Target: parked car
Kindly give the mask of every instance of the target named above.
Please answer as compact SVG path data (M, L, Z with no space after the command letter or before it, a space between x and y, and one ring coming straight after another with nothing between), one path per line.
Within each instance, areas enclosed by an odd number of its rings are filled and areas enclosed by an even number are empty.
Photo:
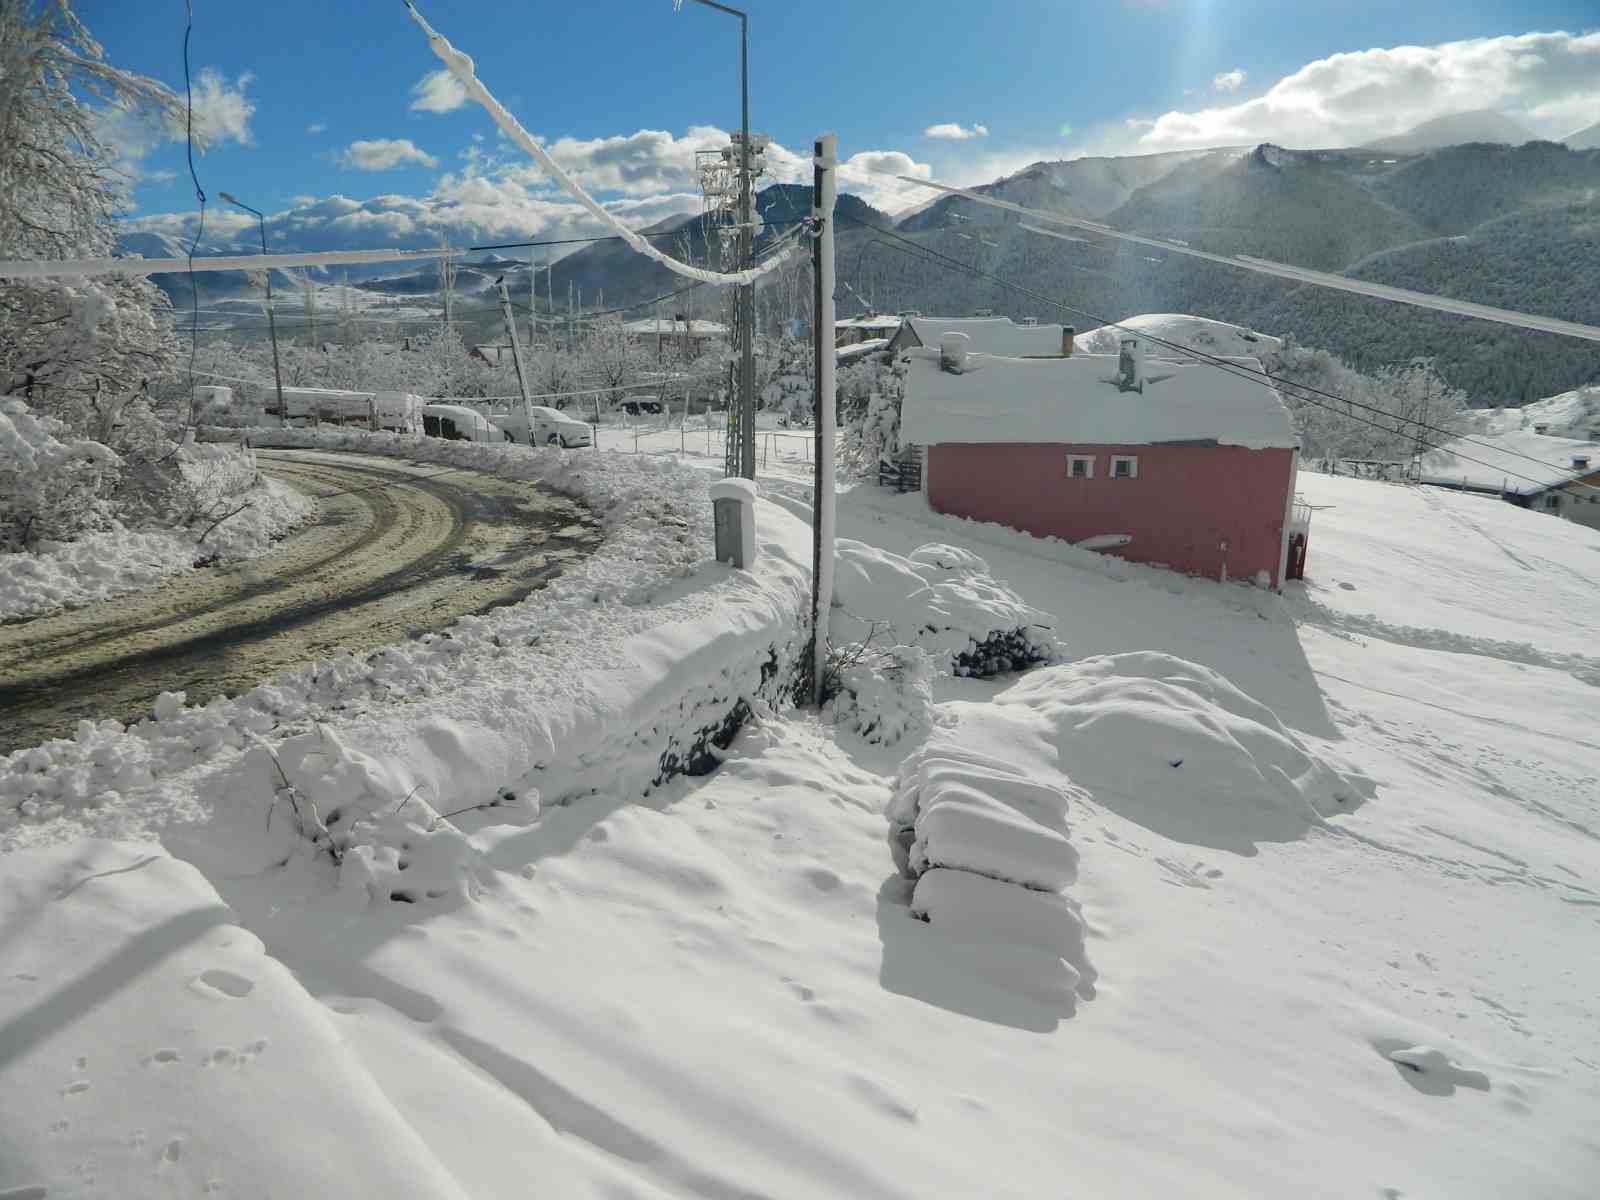
M477 442L498 442L504 439L503 431L480 413L468 407L448 404L426 404L422 411L423 432L428 436L451 440L465 440Z
M568 416L555 408L531 405L526 411L519 405L514 405L509 409L495 412L492 419L509 440L532 445L545 445L554 444L567 449L592 445L592 430L588 424ZM528 429L530 415L532 420L532 430Z

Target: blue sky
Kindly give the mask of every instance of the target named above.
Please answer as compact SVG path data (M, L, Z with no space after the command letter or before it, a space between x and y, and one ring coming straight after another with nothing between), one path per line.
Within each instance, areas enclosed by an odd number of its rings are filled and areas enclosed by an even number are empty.
M1396 0L1105 0L1094 4L1039 0L887 4L750 0L753 126L801 153L820 129L837 130L842 158L862 154L843 184L890 208L923 200L869 171L878 166L976 183L1037 160L1090 151L1130 153L1236 140L1345 145L1454 109L1491 104L1551 137L1600 119L1600 36L1537 44L1537 79L1511 66L1530 46L1506 40L1542 30L1581 35L1600 25L1594 1ZM324 223L349 214L344 203L317 213L313 206L337 195L364 206L378 196L409 197L426 207L369 208L342 226L352 235L405 242L424 223L554 233L585 228L470 103L446 112L416 109L418 83L438 66L399 0L195 1L191 60L220 137L198 164L207 192L225 189L274 214L303 209ZM676 16L669 0L491 4L468 0L423 0L424 15L477 61L480 76L530 130L557 145L589 185L643 222L692 205L692 147L737 124L737 22L691 2ZM113 61L180 87L184 5L81 0L78 9ZM128 136L127 153L138 174L133 213L151 220L194 208L181 146ZM1403 46L1433 48L1420 62L1373 52Z

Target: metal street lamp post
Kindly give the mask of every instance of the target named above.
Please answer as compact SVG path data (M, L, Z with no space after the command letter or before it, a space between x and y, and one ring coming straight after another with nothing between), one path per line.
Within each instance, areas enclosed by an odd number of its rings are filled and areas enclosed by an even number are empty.
M740 476L751 479L755 477L755 451L754 284L743 284L736 288L736 325L741 340L739 370L741 457ZM738 270L748 270L752 264L752 215L747 34L748 18L745 12L713 0L694 0L694 2L738 18L741 32L741 120ZM683 0L674 0L674 11L681 11Z
M276 391L281 423L285 428L288 424L288 415L284 399L270 279L271 270L269 266L266 270L266 306L269 323L269 332L272 348ZM218 193L221 199L258 217L263 257L268 253L264 222L264 214L240 201L228 192L224 191Z

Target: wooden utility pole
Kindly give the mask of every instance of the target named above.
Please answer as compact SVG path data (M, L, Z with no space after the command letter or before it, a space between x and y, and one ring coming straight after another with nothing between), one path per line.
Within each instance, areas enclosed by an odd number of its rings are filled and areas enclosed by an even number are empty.
M821 705L828 650L828 621L833 591L834 526L835 354L833 345L835 272L834 214L836 191L836 136L826 133L814 143L813 215L818 234L813 243L814 290L813 319L815 455L813 531L812 640L813 701Z
M523 362L521 349L518 339L508 286L501 275L496 281L501 302L504 321L523 404L524 416L527 425L530 444L533 444L533 423L531 411L531 399L528 381Z

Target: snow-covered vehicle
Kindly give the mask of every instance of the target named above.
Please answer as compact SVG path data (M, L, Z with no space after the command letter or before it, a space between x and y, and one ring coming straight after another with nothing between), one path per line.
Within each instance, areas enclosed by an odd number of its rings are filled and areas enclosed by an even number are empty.
M465 406L446 404L425 404L422 410L423 431L426 435L447 440L464 440L476 442L499 442L506 436L499 427L481 413Z
M630 416L649 415L658 415L664 412L664 406L658 395L642 395L624 399L621 403L622 410Z
M513 405L510 409L497 411L492 414L492 420L504 433L508 440L533 445L557 445L564 448L586 447L592 444L593 437L590 425L549 407Z

